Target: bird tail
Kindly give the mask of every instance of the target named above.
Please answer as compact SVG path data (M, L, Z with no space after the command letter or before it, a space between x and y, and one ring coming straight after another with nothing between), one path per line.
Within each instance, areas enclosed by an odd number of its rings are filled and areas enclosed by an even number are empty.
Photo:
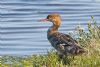
M77 45L76 52L74 53L78 54L82 54L86 52L85 51L82 47L78 46Z
M66 50L66 53L77 55L79 54L83 54L85 51L83 48L77 45L73 45L71 46L67 46L65 50Z

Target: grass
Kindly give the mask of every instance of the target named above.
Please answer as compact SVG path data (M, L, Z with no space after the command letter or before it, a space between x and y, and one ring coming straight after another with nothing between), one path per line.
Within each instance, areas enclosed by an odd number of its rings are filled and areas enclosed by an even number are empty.
M82 47L85 47L83 48L87 51L84 54L76 56L65 56L65 57L61 59L54 50L49 51L47 55L35 55L23 57L13 56L1 56L0 59L0 67L100 67L100 26L99 28L97 24L96 23L96 22L93 17L90 18L92 18L88 23L88 32L87 32L80 28L80 27L79 25L76 31L76 34L74 34L76 35L72 34L76 39ZM77 39L76 37L77 35Z

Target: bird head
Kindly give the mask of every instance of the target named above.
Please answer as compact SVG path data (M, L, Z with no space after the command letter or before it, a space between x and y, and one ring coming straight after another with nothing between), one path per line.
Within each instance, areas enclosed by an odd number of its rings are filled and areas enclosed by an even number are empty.
M46 19L42 19L41 21L45 21L43 22L48 21L49 21L53 23L55 25L60 25L61 23L61 18L59 14L49 14Z

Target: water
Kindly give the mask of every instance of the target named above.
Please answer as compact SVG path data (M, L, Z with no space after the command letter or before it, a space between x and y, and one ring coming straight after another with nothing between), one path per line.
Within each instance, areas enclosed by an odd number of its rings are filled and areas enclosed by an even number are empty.
M48 41L46 37L47 30L50 25L51 27L51 23L45 23L37 21L43 18L46 18L47 15L51 13L57 13L61 14L62 20L62 24L60 29L59 30L60 32L67 33L74 30L77 25L80 24L81 24L81 26L85 28L86 31L87 27L87 23L91 18L89 17L94 16L95 18L95 19L98 23L100 26L100 1L98 0L63 0L0 0L0 55L22 55L39 54L45 54L47 51L48 50L52 48L52 47Z

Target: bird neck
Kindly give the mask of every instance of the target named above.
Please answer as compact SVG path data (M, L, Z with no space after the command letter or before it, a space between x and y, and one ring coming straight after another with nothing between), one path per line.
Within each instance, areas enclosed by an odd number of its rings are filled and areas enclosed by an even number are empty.
M54 24L48 29L48 33L49 35L54 33L58 32L58 28L60 27L60 24L56 24L52 23Z

